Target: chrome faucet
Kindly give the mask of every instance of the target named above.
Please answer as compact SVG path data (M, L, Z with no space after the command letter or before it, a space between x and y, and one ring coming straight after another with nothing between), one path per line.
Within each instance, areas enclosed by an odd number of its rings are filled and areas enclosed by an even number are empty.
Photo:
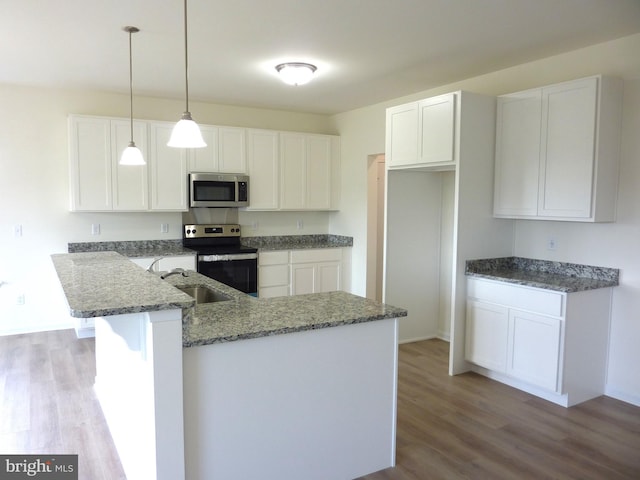
M161 279L165 279L170 276L180 274L184 277L189 277L188 272L181 268L175 268L170 271L160 276Z
M147 269L148 272L155 273L154 270L154 266L162 259L166 257L162 256L153 260L153 261L149 266Z

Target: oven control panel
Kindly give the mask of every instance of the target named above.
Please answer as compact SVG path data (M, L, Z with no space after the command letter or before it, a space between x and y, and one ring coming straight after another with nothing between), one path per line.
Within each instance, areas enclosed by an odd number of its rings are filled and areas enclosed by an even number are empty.
M240 225L236 224L185 224L184 227L183 238L205 238L228 237L240 237Z

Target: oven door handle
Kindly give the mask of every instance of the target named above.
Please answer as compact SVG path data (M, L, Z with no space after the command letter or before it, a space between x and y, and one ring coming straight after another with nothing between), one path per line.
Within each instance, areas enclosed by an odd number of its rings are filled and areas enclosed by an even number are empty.
M257 259L258 257L257 253L247 253L243 254L230 254L208 255L198 255L198 261L203 262L220 262L224 261L245 260Z

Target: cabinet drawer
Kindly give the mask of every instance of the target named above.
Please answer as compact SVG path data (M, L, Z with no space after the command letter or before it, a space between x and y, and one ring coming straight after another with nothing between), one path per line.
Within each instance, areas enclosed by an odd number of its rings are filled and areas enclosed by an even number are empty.
M285 286L289 286L289 266L285 264L286 265L271 265L261 266L259 269L259 288L284 285Z
M468 279L468 296L476 299L519 309L551 316L560 317L564 316L564 301L565 295L561 293L535 288L512 285L495 281L491 281L474 279Z
M289 260L289 253L286 249L285 251L276 251L260 252L258 258L258 265L262 266L265 265L278 265L282 264L284 265L288 264Z
M271 287L259 288L259 298L273 298L278 297L289 296L289 285L285 286L275 286Z
M342 257L342 250L339 248L329 248L325 249L296 250L291 251L291 264L298 263L324 262L333 261L341 261Z

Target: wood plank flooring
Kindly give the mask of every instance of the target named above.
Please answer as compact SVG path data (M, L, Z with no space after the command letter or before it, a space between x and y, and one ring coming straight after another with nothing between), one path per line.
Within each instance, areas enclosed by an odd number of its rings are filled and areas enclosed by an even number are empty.
M473 373L451 377L447 375L448 343L438 340L401 345L399 359L397 454L397 467L365 476L360 480L489 479L576 479L587 480L640 479L640 408L604 396L567 409Z
M73 329L0 337L0 454L78 454L79 478L89 480L117 480L126 478L123 471L100 407L93 391L95 372L94 339L77 340Z
M607 397L603 397L566 409L472 373L451 377L447 375L448 343L437 340L401 345L399 365L397 454L397 467L365 476L360 480L553 479L615 480L640 478L640 408ZM58 331L0 337L0 453L79 453L80 478L90 480L117 480L125 477L92 387L95 374L94 343L92 339L77 340L73 330Z

